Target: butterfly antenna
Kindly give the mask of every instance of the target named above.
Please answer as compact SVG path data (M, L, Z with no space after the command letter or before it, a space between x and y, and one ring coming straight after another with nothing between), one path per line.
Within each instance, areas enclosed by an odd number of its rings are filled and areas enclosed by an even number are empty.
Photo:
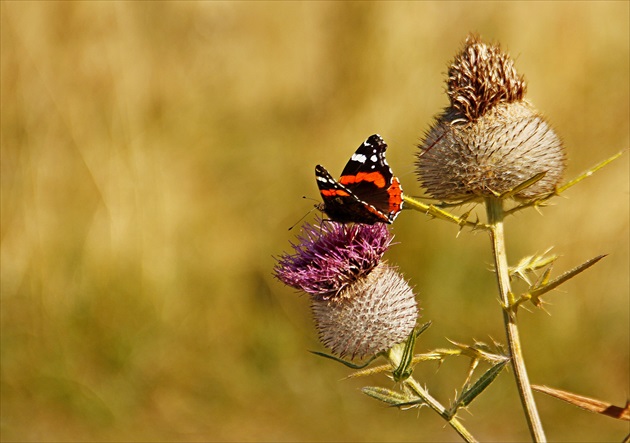
M311 200L317 203L318 205L320 202L320 201L316 199L310 197L304 196L301 197L304 199Z
M303 199L307 199L316 201L318 204L316 205L304 215L297 221L291 226L287 229L290 231L291 230L299 223L303 220L315 210L320 209L319 207L319 201L315 199L309 198L311 197L302 196Z

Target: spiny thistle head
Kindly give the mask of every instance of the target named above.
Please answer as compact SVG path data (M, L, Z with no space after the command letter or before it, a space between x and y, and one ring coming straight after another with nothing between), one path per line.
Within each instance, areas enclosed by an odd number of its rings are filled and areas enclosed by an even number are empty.
M517 74L512 59L497 45L487 45L475 36L469 36L461 52L456 56L448 70L448 92L451 105L440 114L422 141L416 162L416 171L420 182L434 198L449 201L497 196L513 189L540 173L545 172L543 178L515 194L516 198L527 199L553 192L560 181L564 172L566 159L561 140L549 124L530 104L523 100L526 89L525 79Z
M284 283L311 295L312 310L322 343L338 356L362 357L384 351L405 340L414 328L418 317L418 310L413 291L395 268L381 261L382 256L393 240L385 224L343 224L335 222L321 222L319 226L305 225L298 244L292 245L296 253L281 255L274 269L275 276Z
M312 310L319 333L320 341L335 354L341 357L348 356L352 358L368 356L389 349L394 345L404 341L415 327L418 316L418 310L412 289L396 269L382 262L365 277L359 279L344 289L342 296L327 300L312 297Z

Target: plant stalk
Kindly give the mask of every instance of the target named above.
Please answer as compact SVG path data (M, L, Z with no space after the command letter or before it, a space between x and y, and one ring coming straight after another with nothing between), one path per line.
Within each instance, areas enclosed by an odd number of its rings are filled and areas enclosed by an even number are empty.
M433 410L439 414L457 433L463 440L470 443L474 443L478 442L455 416L450 414L449 411L434 398L412 377L409 377L402 382L408 387ZM390 351L388 355L391 364L396 368L400 363L400 354Z
M487 198L485 202L492 241L493 253L498 284L503 311L503 315L509 352L517 386L531 435L535 442L546 442L546 438L534 399L525 364L518 330L516 312L512 308L512 296L505 245L503 219L505 214L502 200L497 198Z

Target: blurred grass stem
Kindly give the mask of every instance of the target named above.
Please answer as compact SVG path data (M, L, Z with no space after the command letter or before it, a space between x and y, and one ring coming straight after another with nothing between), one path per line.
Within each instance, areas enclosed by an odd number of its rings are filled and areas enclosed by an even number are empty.
M411 390L425 403L433 410L439 414L458 434L465 442L473 443L478 441L470 433L457 418L453 415L441 404L434 398L412 377L408 377L402 382ZM402 357L402 352L397 352L396 346L389 351L388 358L393 367L397 368L400 364Z
M506 253L503 221L505 213L502 199L489 197L485 199L488 222L492 239L492 245L497 279L503 311L508 347L518 389L532 438L536 442L545 442L546 439L540 418L534 399L525 364L518 329L516 311L511 308L513 298L510 285L509 271Z

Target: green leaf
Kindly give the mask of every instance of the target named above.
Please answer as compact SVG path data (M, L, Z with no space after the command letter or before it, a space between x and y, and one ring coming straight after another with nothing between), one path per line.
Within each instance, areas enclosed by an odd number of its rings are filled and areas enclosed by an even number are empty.
M392 374L395 381L398 382L402 381L408 378L413 372L412 363L414 347L415 347L415 342L417 335L414 329L409 336L405 344L400 362L397 368L395 368Z
M387 388L367 386L361 389L363 393L371 397L393 406L402 406L416 404L420 399Z
M308 351L321 357L327 358L338 362L343 364L348 367L352 369L362 369L366 367L374 361L379 356L378 354L373 356L363 364L357 364L347 361L335 356L328 354L316 351Z
M467 389L463 391L459 398L455 403L452 409L454 411L461 407L466 407L491 384L508 362L508 360L504 360L493 366L487 371L471 386Z
M415 334L416 338L417 338L429 328L432 324L432 322L430 321L421 326L417 329Z
M419 406L426 404L424 400L412 394L411 392L407 393L402 393L386 388L369 386L362 388L362 392L371 397L395 407L404 408Z

